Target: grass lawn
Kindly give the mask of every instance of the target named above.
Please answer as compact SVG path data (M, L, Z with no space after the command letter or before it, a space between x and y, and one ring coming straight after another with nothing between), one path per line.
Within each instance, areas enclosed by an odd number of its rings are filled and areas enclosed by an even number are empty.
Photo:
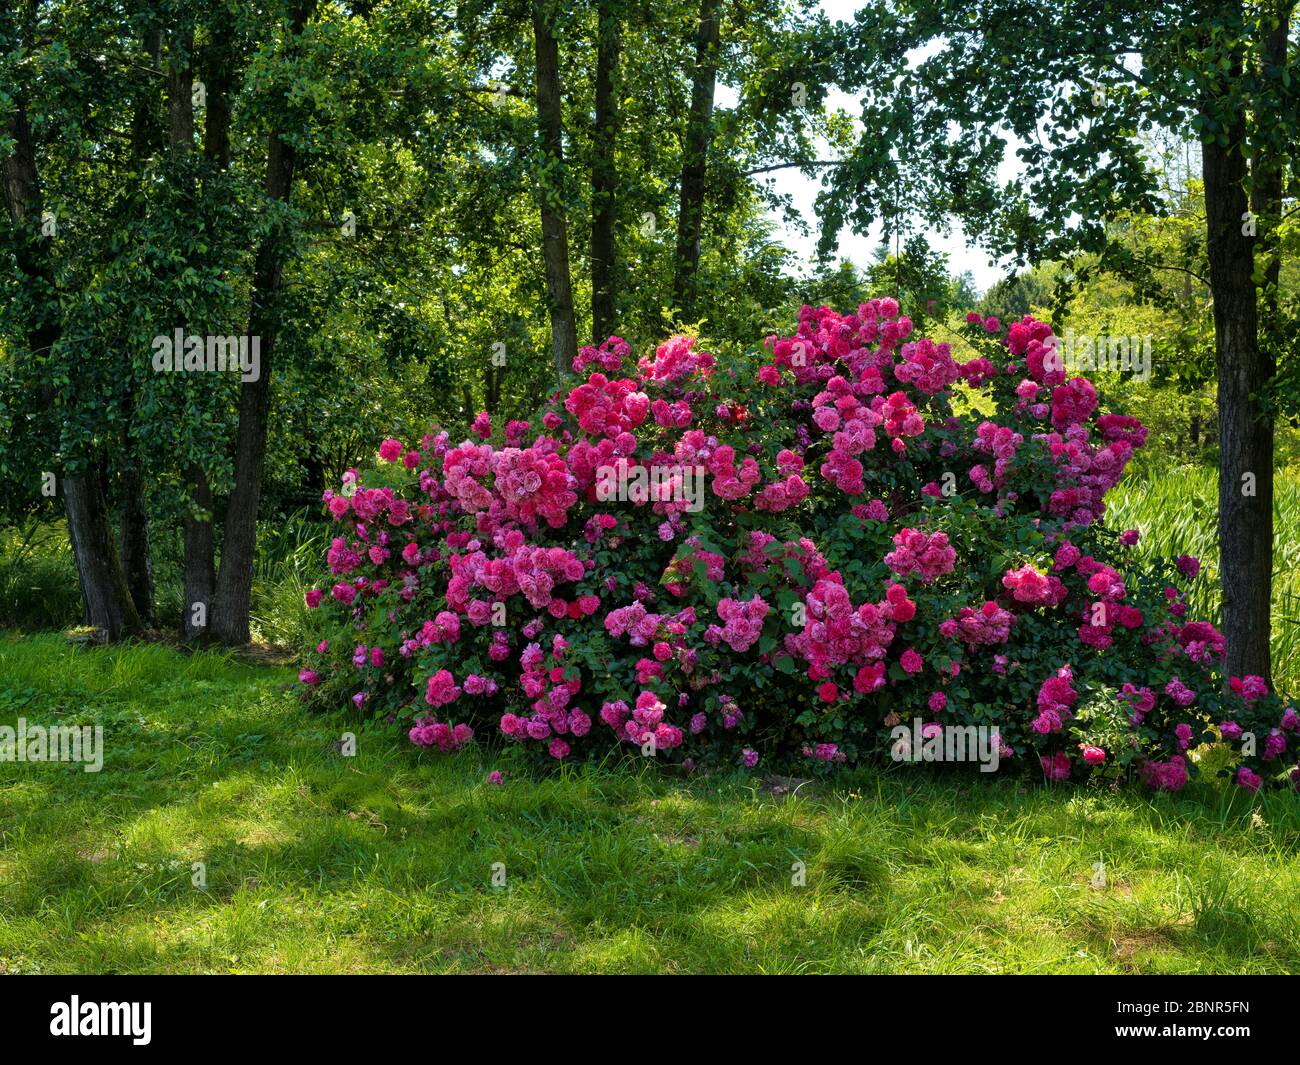
M646 767L572 768L553 776L530 775L506 756L478 750L421 758L388 732L361 732L355 758L333 749L344 725L300 710L288 668L250 665L216 653L185 655L160 646L79 649L61 636L0 637L0 724L102 723L107 757L98 775L71 764L0 763L0 972L797 972L1300 972L1300 804L1291 794L1251 798L1202 783L1177 797L1099 790L1047 789L1036 782L929 774L913 768L857 773L807 796L773 796L754 778L736 776L683 783ZM192 885L193 862L206 865L206 890ZM795 861L806 865L806 885L791 885ZM492 767L506 772L502 787L483 781ZM504 864L505 885L492 886L494 863ZM1093 884L1097 862L1104 863L1105 886Z

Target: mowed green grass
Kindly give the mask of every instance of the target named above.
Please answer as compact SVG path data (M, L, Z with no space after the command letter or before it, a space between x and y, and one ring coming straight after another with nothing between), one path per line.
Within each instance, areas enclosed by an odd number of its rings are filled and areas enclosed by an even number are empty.
M1294 795L1249 796L1203 784L1176 798L1129 791L1050 789L1031 781L905 770L864 772L795 797L773 795L753 776L683 782L641 764L567 769L555 775L531 774L505 756L477 749L422 759L388 733L360 732L355 758L333 750L344 723L305 714L294 697L290 669L248 665L214 653L184 655L159 646L78 649L61 636L0 637L0 723L101 723L106 730L107 761L98 775L74 765L0 763L0 970L19 973L402 972L1300 972L1300 805ZM192 885L194 861L206 865L206 889ZM492 767L506 772L502 787L483 781ZM791 883L796 861L806 868L805 885Z

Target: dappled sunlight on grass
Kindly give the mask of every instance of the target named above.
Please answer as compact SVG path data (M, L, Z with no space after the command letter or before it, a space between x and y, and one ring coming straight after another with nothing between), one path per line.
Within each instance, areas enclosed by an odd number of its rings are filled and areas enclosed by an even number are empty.
M103 773L84 774L78 766L0 764L0 968L12 972L537 972L1108 972L1285 971L1300 968L1299 812L1294 795L1249 796L1200 784L1178 797L1102 789L1047 789L1033 779L978 779L908 770L866 771L778 796L739 774L684 782L640 763L567 767L550 775L531 774L510 755L472 748L452 757L417 755L387 732L359 730L357 756L344 758L333 747L345 723L306 714L291 695L292 672L155 647L79 648L52 636L0 642L0 714L104 723L107 747ZM484 783L491 767L507 772L504 787Z

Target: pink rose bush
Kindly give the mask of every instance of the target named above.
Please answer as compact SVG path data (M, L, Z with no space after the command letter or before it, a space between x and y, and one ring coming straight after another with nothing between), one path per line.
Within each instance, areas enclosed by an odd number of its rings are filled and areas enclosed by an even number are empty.
M1188 618L1188 583L1199 578L1199 562L1186 556L1152 566L1135 562L1136 534L1105 527L1105 497L1147 435L1138 420L1105 410L1105 399L1086 378L1066 378L1049 326L1029 316L1009 325L971 315L962 360L951 345L918 337L893 300L881 298L846 314L805 306L792 336L770 336L747 355L717 356L692 337L674 337L640 358L617 336L578 354L573 381L527 421L477 416L462 439L437 430L417 441L384 438L369 468L350 470L323 502L335 526L319 585L305 596L318 627L299 674L307 701L391 721L418 747L450 752L471 741L517 744L550 761L602 756L614 748L689 766L837 766L887 754L892 726L919 720L926 735L945 725L997 726L1003 763L1055 781L1127 773L1156 790L1178 790L1196 772L1195 747L1221 741L1236 751L1230 779L1249 791L1299 778L1300 715L1259 678L1223 676L1224 639L1208 621Z

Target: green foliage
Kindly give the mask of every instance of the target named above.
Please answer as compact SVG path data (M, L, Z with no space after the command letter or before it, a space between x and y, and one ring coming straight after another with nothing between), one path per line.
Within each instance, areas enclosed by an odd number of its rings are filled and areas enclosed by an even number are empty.
M61 628L76 623L80 616L80 605L75 566L64 526L44 524L34 518L28 518L19 525L0 529L0 626L31 630L36 629Z
M909 0L863 9L853 25L837 27L843 59L838 81L864 94L857 143L844 165L833 168L819 203L823 248L829 250L846 224L863 234L879 221L889 230L946 226L954 216L980 244L1018 264L1070 263L1082 280L1101 269L1126 280L1136 303L1164 308L1170 321L1159 366L1184 396L1210 380L1213 370L1205 218L1195 164L1187 158L1202 143L1235 147L1245 161L1252 230L1262 339L1281 371L1262 396L1276 412L1295 414L1300 305L1296 277L1300 218L1265 187L1275 173L1285 191L1295 185L1294 144L1300 135L1300 77L1294 76L1295 22L1277 60L1270 37L1291 8L1285 4L1109 3L1095 9L977 0ZM988 294L984 313L1023 313L1041 297L1037 276L1023 274Z
M35 240L52 264L51 291L4 273L0 339L0 507L13 514L51 506L38 495L41 471L69 472L103 456L114 503L127 468L146 468L152 518L172 527L191 509L185 471L194 463L205 471L221 507L230 489L237 388L233 375L153 373L150 339L179 327L198 335L245 333L258 249L273 231L284 234L285 285L276 307L275 397L263 496L266 517L314 503L368 447L362 428L377 420L423 432L429 420L464 427L478 409L524 414L542 402L553 385L534 184L547 178L536 150L531 30L510 5L473 1L450 12L409 0L349 9L313 3L304 33L290 39L291 0L262 9L233 0L198 11L187 4L116 7L46 0L0 18L0 113L22 103L30 117L45 207L58 219L55 236L40 239L34 226L0 231L7 254ZM714 337L750 337L795 302L786 256L763 216L773 199L755 172L812 158L823 134L843 143L843 117L822 110L831 81L811 48L827 28L808 3L765 2L728 12L719 77L736 93L716 106L698 316ZM661 334L671 277L683 115L689 101L697 5L613 5L622 51L616 78L616 318L621 334L642 342ZM590 224L595 9L555 7L563 64L567 166L554 191L568 214L580 337L589 338L588 273L582 250ZM205 86L194 108L195 135L181 151L169 146L170 73L187 70ZM297 176L288 205L269 202L265 192L268 142L278 128L297 153ZM209 140L223 80L231 113L229 166L211 156ZM63 331L52 351L26 351L33 324L49 319ZM808 91L804 107L791 104L795 81Z
M1194 585L1189 608L1193 614L1219 622L1220 613L1220 586L1217 568L1217 474L1211 467L1183 466L1142 476L1141 472L1122 481L1108 498L1106 524L1114 530L1137 529L1142 535L1136 550L1140 558L1152 561L1187 554L1200 558L1205 571ZM1283 693L1300 693L1300 482L1293 471L1277 471L1275 476L1273 564L1272 653L1275 686Z

